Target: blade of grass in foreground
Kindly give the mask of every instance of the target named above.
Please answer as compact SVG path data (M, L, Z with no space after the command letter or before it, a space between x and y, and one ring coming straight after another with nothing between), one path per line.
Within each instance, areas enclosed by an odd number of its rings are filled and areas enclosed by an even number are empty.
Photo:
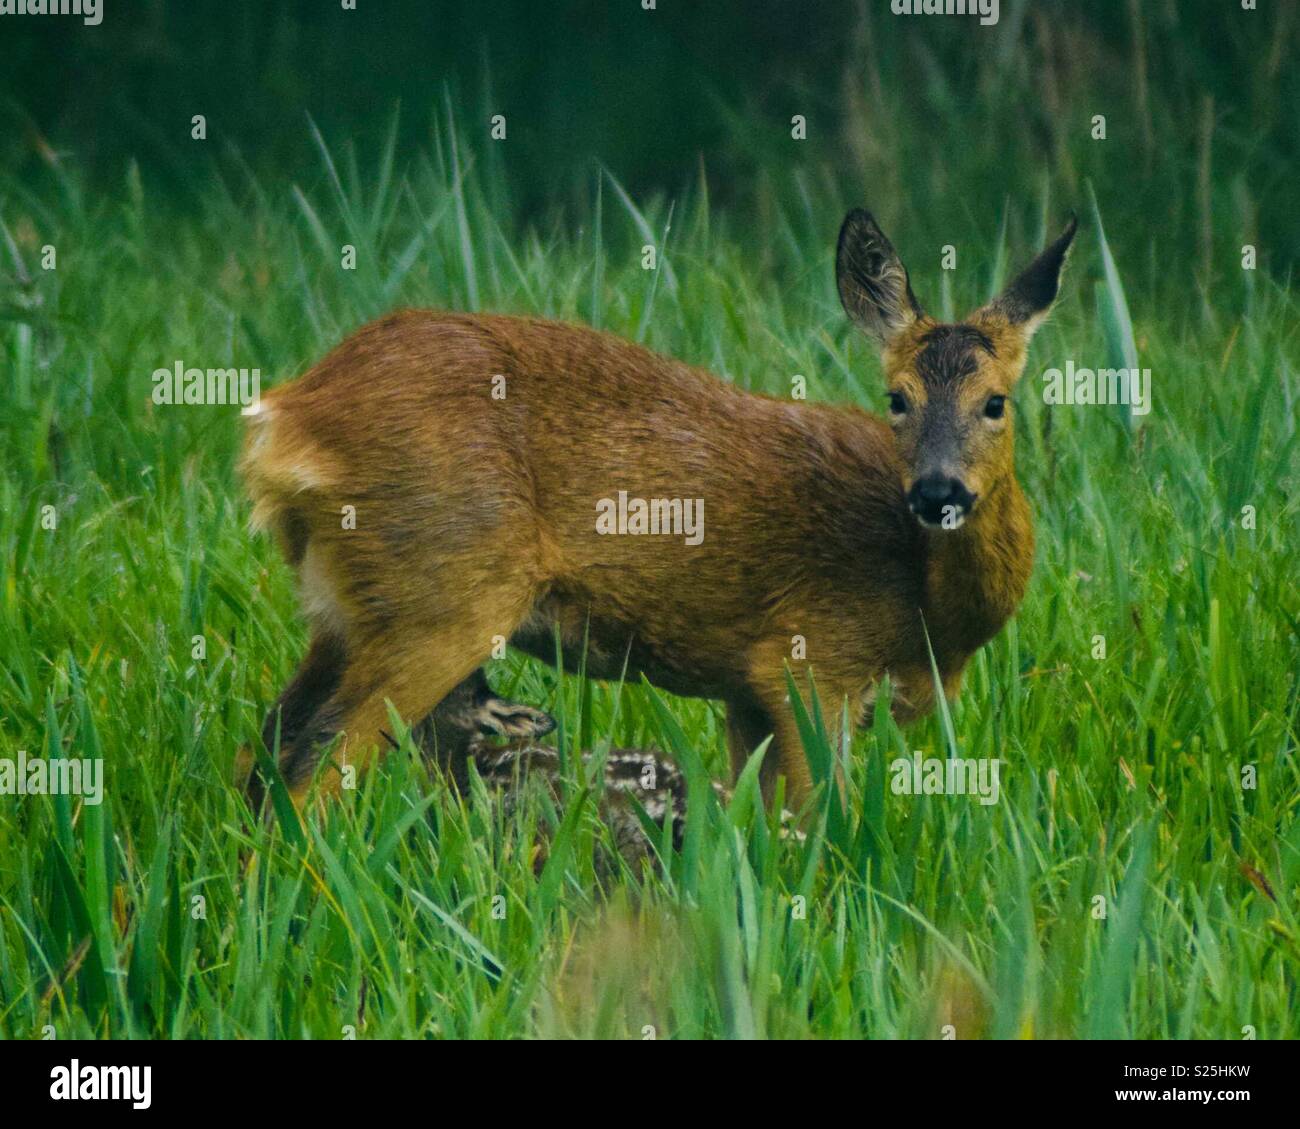
M1130 384L1136 377L1139 361L1128 304L1116 264L1106 237L1095 193L1090 182L1088 188L1104 270L1104 283L1097 286L1098 313L1103 326L1108 359L1112 367L1124 367L1130 374ZM1121 403L1120 415L1126 430L1132 431L1132 412L1130 403Z
M949 756L954 758L960 756L951 715L929 636L928 629L923 622L923 626L936 697L936 705L940 715L943 731L949 752Z
M277 715L273 752L269 755L262 747L260 738L254 736L251 745L260 770L271 794L275 814L288 842L300 852L306 849L306 838L299 818L278 767L280 739L280 720Z
M1115 1039L1128 1037L1130 1026L1127 1017L1130 1010L1125 999L1136 966L1142 919L1146 901L1148 876L1155 825L1148 823L1137 832L1129 865L1124 875L1113 916L1104 919L1105 939L1101 949L1100 963L1091 978L1096 988L1089 1013L1087 1037L1091 1039Z
M700 858L705 829L709 822L707 816L714 793L704 765L695 747L657 690L642 675L642 684L646 688L653 713L658 722L660 731L683 770L687 781L687 810L690 814L686 821L683 838L681 884L687 894L694 896L698 890Z
M788 665L785 672L788 695L815 789L820 787L819 806L825 814L827 842L843 857L847 857L851 846L848 821L842 792L835 771L835 753L825 728L815 684L810 673L809 678L811 714L805 705Z

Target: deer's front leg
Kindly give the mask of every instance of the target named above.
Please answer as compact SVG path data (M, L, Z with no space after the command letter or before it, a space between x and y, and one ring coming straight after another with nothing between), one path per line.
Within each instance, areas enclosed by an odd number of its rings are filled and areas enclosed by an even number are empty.
M765 800L771 801L777 776L786 778L785 806L797 813L812 795L814 780L785 679L783 668L779 687L774 679L768 680L766 693L761 699L760 714L769 720L767 732L773 733L773 740L764 761L762 776ZM851 726L857 725L860 719L862 696L828 679L818 681L818 703L833 761L835 777L842 803L848 797L841 752L844 737L845 703L849 706L847 716ZM800 672L795 675L796 686L801 687L804 707L812 717L813 706L806 678Z

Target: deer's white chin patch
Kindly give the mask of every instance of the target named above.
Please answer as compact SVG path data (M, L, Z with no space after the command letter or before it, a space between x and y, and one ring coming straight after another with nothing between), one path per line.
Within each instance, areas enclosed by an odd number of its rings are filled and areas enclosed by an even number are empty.
M966 521L968 513L964 511L950 518L938 521L931 521L918 513L913 513L921 527L931 530L949 532L959 529Z

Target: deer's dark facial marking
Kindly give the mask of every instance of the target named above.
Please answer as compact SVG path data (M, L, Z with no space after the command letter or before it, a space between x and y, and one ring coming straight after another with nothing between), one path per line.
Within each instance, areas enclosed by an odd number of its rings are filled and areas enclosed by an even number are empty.
M922 347L916 357L917 373L929 389L936 390L973 375L979 367L979 351L989 357L996 357L996 351L990 338L978 328L965 324L937 326L924 334L920 339Z
M913 481L908 492L909 507L924 525L951 528L959 526L976 503L976 494L965 482L964 453L974 423L962 409L963 387L979 373L981 357L996 358L996 351L990 338L975 326L963 325L940 325L922 334L914 368L925 390L924 404L918 407L919 426L914 459Z

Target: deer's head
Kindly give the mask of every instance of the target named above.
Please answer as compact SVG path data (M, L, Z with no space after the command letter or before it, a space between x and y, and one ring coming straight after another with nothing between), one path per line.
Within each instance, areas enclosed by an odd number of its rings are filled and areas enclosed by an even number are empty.
M913 294L905 267L870 213L857 208L846 217L839 236L836 267L839 295L849 317L880 344L889 400L888 416L904 468L904 485L909 507L923 525L940 529L957 529L1014 472L1011 391L1024 370L1028 342L1056 299L1062 268L1077 227L1075 220L993 301L956 324L941 324L925 315Z

